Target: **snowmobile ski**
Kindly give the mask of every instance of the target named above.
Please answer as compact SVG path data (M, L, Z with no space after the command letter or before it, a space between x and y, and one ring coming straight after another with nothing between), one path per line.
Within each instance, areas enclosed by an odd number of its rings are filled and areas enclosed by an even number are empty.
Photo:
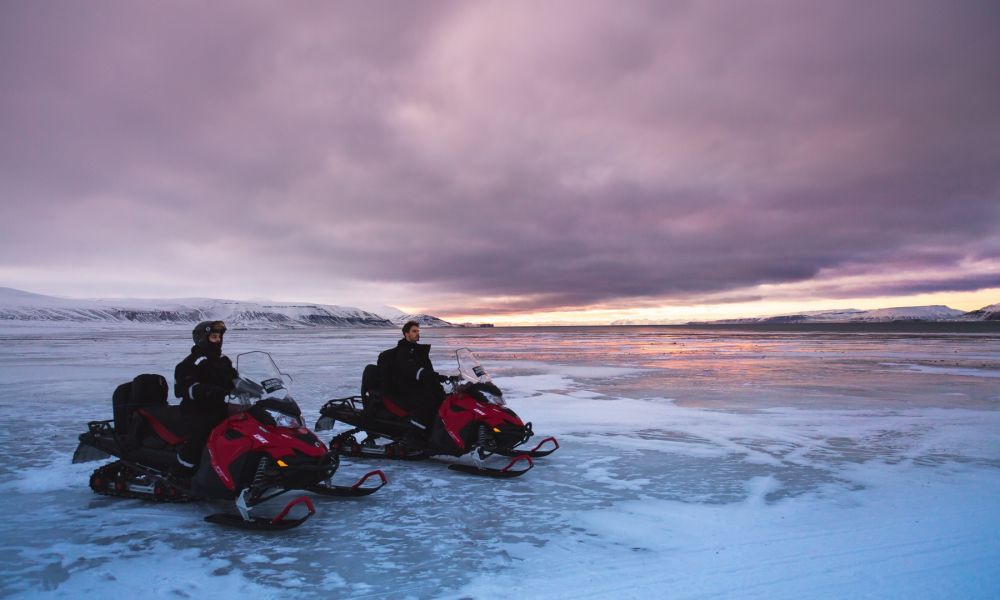
M313 485L306 488L307 491L321 495L327 496L344 497L360 497L369 495L377 491L387 483L387 478L381 470L374 470L361 477L356 483L351 486L339 486L322 483ZM376 474L381 480L378 486L372 487L361 487L365 481Z
M533 463L530 456L522 454L513 458L507 465L501 469L490 468L483 465L455 464L449 465L449 469L469 474L484 476L494 478L500 478L504 479L518 477L524 474L533 468ZM511 469L515 464L522 461L527 461L528 467L524 469L516 470Z
M204 521L220 525L248 530L261 531L276 531L292 529L302 524L316 512L313 504L307 496L302 496L289 502L279 514L272 518L262 517L252 517L241 507L242 514L220 513L205 516ZM298 504L304 504L308 512L302 518L286 518L290 510Z
M503 456L512 457L524 455L534 458L538 458L547 456L552 453L560 447L555 437L547 437L536 445L532 450L521 450L517 448L505 449L494 449L492 452ZM550 449L542 450L539 449L548 442L552 442L555 446Z

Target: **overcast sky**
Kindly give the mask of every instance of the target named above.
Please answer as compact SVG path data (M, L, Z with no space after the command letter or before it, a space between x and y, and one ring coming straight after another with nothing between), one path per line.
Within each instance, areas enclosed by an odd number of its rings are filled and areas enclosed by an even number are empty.
M382 303L470 318L663 307L895 298L1000 292L1000 4L992 0L653 2L45 2L4 0L0 13L0 284L42 293L83 296L270 298L356 305Z

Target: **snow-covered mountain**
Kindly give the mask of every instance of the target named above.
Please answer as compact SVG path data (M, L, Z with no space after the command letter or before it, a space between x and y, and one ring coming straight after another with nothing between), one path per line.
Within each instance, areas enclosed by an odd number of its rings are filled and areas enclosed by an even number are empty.
M996 303L977 310L966 313L960 317L965 320L1000 321L1000 303Z
M394 306L380 304L362 305L363 310L377 314L390 321L397 326L401 326L410 320L415 321L421 326L456 326L463 327L472 325L458 324L450 323L432 315L422 314L407 313Z
M976 320L968 315L980 312L968 313L941 305L885 308L868 310L845 309L806 312L784 315L711 321L720 324L749 324L758 323L769 324L792 323L846 323L869 322L914 321L937 321Z
M846 316L848 322L860 322L911 321L915 320L930 321L951 320L964 314L965 312L941 305L931 305L933 306L900 307L853 311L845 315L838 314L838 310L819 317L825 319L841 320L842 316Z
M665 325L688 324L730 324L841 323L915 321L974 321L979 320L1000 321L1000 304L994 304L975 311L965 312L941 305L887 308L869 310L843 309L812 311L773 316L727 319L723 320L679 322L675 320L618 320L610 325Z
M416 322L422 327L431 326L429 327L440 326L451 326L452 324L439 318L430 315L422 314L402 314L395 316L386 316L394 325L401 326L411 320Z
M668 325L683 325L688 323L690 321L673 319L674 320L662 319L620 319L611 322L607 325L614 326L645 326Z
M391 327L409 320L413 315L387 317L353 307L307 303L255 302L199 298L168 300L144 299L68 299L36 294L8 288L0 288L0 320L73 322L194 323L204 320L224 320L230 328L295 328L325 326L358 326ZM417 315L422 325L447 326L451 323L428 315Z

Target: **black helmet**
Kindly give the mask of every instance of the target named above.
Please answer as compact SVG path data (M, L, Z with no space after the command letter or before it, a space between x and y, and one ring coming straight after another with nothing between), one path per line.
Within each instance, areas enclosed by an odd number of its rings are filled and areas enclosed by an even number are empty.
M198 346L202 346L207 343L209 335L214 332L222 335L226 332L226 327L223 321L206 321L198 323L192 332L193 342Z

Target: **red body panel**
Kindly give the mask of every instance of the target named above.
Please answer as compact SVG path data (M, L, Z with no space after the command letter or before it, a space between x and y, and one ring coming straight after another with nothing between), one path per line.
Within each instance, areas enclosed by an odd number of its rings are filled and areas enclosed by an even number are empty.
M264 425L248 413L244 412L229 417L213 429L207 444L211 460L211 465L216 474L228 489L235 490L235 483L230 472L230 465L240 456L248 452L265 452L273 458L278 459L292 455L297 451L305 455L319 458L328 453L327 447L321 442L308 443L295 437L296 433L304 434L310 431L305 428L292 429ZM226 430L234 430L240 434L231 439L226 436Z
M466 449L466 445L461 438L461 432L471 421L480 421L491 427L496 427L506 422L523 428L524 423L515 415L496 405L480 401L468 394L460 392L447 396L439 409L438 414L448 434L461 449Z

